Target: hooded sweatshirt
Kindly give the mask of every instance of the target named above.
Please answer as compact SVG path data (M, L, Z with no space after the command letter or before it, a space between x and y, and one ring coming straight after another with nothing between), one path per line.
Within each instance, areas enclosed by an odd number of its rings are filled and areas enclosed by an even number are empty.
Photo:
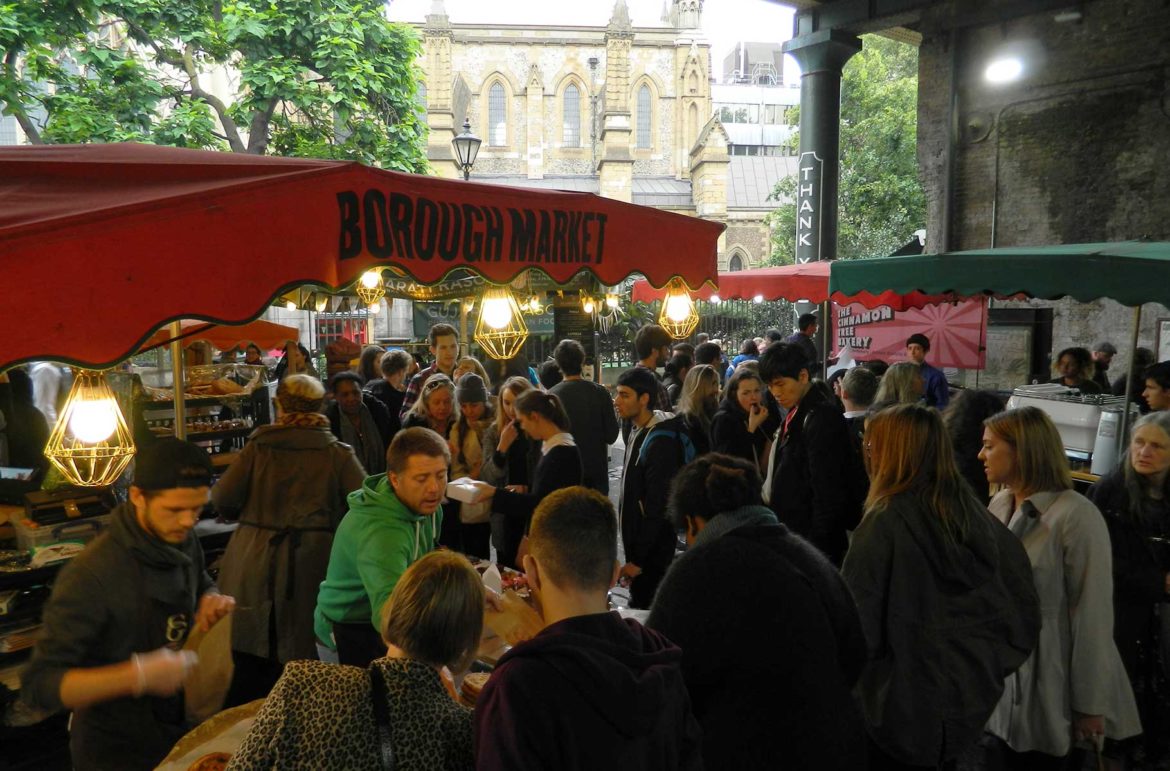
M709 519L686 552L675 561L655 596L647 624L683 648L682 670L696 719L702 728L703 754L707 767L745 771L781 768L850 771L865 767L865 728L851 692L866 660L865 642L854 603L836 568L814 547L781 524L767 507L751 505L719 513ZM734 581L711 580L734 575Z
M381 634L381 610L405 570L421 557L434 549L441 528L443 514L441 506L432 516L419 515L408 509L396 496L385 473L366 478L361 488L348 495L349 510L343 518L334 537L325 580L321 583L314 618L314 628L318 641L333 649L332 623L369 623Z
M67 670L125 663L133 653L145 653L164 646L181 649L193 624L199 597L215 588L204 568L203 552L193 531L180 546L171 546L147 534L138 523L133 505L126 503L114 509L110 528L65 566L58 577L43 616L44 635L38 643L28 668L22 675L22 697L45 710L61 710L60 683ZM74 711L70 743L74 769L153 769L185 731L182 694L172 697L119 698Z
M1039 641L1040 611L1027 554L1017 539L968 493L960 498L955 521L963 525L949 532L936 512L915 494L905 493L892 497L883 511L869 511L855 532L841 572L856 598L871 657L857 689L870 736L885 753L904 763L929 766L956 757L978 739L1002 692L1004 679L1022 664Z
M557 769L563 771L602 769L701 769L698 728L681 674L682 651L653 630L611 612L569 618L553 624L532 639L516 646L502 657L478 699L475 713L477 770Z

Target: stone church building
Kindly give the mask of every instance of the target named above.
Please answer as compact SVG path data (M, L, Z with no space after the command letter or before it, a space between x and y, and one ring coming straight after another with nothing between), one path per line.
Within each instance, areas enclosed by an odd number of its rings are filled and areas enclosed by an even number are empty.
M429 127L428 156L437 174L459 176L450 143L466 119L483 142L472 172L472 180L525 187L581 191L726 223L728 227L719 244L719 268L723 270L757 267L770 254L765 214L777 205L766 197L787 167L776 158L731 157L728 137L713 108L710 46L700 29L703 0L673 0L664 9L661 26L633 26L625 0L617 0L607 26L470 25L449 18L442 0L436 0L420 29L424 54L418 63L424 74L422 91Z

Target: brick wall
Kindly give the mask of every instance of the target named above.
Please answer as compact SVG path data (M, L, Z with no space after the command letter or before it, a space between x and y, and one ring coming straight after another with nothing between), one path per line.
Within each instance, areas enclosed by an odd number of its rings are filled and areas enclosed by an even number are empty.
M1079 21L1058 23L1054 11L948 32L953 14L972 4L938 4L923 21L919 84L919 154L923 185L928 197L928 251L941 251L951 81L958 83L958 136L950 249L1122 240L1143 237L1170 241L1170 87L1170 4L1160 0L1097 0L1077 5L1083 15ZM1117 360L1126 359L1132 312L1110 301L1081 305L1069 302L1055 303L1054 349L1107 337L1125 351ZM1006 44L1022 44L1027 63L1023 79L1009 86L991 86L982 77L987 62ZM1153 348L1156 318L1168 315L1162 306L1149 306L1144 316L1139 343ZM994 0L985 4L1011 9L1007 0ZM1151 276L1151 281L1170 281L1170 276Z

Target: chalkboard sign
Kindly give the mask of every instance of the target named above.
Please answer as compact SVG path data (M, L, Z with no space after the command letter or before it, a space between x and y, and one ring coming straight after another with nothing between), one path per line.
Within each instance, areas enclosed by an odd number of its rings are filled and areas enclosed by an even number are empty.
M586 313L578 300L574 298L558 298L554 307L554 322L555 338L558 342L564 339L573 339L580 343L586 351L586 361L594 362L598 359L594 343L594 323L592 314Z

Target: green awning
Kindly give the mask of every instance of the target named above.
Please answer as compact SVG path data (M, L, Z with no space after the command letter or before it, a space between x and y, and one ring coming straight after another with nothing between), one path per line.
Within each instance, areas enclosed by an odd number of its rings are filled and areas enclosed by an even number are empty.
M1025 295L1040 299L1072 298L1082 303L1106 297L1130 307L1153 301L1170 306L1170 242L1128 241L1120 242L1031 247L1014 247L923 255L836 261L831 266L830 291L849 295L893 291L899 293L952 294L957 297Z

